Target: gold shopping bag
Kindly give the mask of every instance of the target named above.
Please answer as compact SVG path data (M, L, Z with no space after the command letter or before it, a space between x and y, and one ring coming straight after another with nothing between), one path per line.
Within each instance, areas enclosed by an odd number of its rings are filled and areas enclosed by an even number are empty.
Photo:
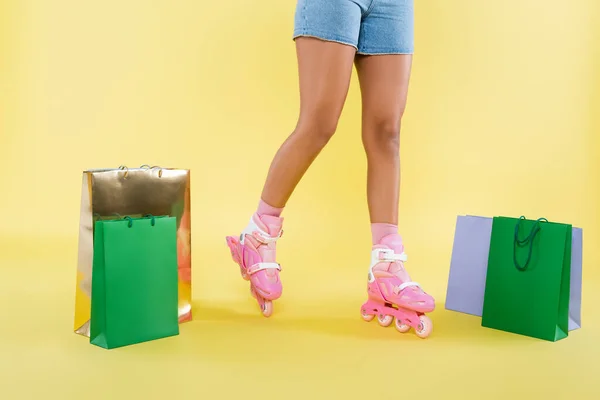
M75 333L90 337L91 292L94 238L94 221L117 218L121 216L166 215L177 219L178 292L178 314L180 323L186 322L192 319L191 300L191 231L190 208L190 170L143 166L133 169L122 167L115 169L100 169L84 171L82 181L81 203L74 327Z

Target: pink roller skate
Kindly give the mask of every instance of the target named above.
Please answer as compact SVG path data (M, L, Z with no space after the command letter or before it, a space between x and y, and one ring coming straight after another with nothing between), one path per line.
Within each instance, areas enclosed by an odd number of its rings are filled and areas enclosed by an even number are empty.
M404 268L404 264L407 260L401 240L398 235L389 235L381 240L380 244L373 247L368 279L368 301L362 305L361 312L362 318L369 323L376 315L380 325L384 327L390 326L395 316L395 328L403 334L413 327L418 337L425 338L431 334L433 326L429 317L424 314L435 310L435 302L433 298L422 290L419 284L412 281Z
M282 286L279 276L280 266L276 261L276 242L282 234L282 218L265 215L260 217L255 214L251 219L249 224L239 237L230 237L226 238L233 260L239 265L241 274L245 280L249 280L251 293L258 303L264 316L269 318L273 311L272 301L278 299L282 293Z

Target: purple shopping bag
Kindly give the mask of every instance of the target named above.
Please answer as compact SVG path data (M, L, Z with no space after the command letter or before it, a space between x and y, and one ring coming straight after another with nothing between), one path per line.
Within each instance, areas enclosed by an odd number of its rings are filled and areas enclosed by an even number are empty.
M448 283L445 307L448 310L469 314L481 317L482 313L489 251L493 218L474 216L458 216L456 226ZM582 229L573 227L572 232L572 246L569 314L569 331L581 328L581 300L582 278Z

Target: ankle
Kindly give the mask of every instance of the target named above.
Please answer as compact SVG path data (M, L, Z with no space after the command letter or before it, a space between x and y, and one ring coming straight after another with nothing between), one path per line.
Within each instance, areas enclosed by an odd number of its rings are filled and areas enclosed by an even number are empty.
M387 237L393 235L398 235L398 226L393 224L385 223L371 223L372 240L372 244L377 245L381 244L382 240Z
M280 208L272 206L264 201L265 200L260 199L259 203L256 214L257 213L259 217L265 216L265 215L279 218L283 212L283 208Z

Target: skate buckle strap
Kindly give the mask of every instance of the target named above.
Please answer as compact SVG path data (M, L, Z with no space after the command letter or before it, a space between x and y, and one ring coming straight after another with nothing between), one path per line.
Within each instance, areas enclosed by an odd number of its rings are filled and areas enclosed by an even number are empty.
M277 269L275 270L281 271L281 267L280 264L273 262L260 262L262 263L257 263L249 267L246 272L250 275L252 275L262 270L273 269Z
M266 232L257 225L253 218L251 218L249 224L240 235L240 240L241 244L244 244L245 236L249 235L258 241L263 244L268 244L276 242L283 234L283 230L281 228L276 236L272 236L267 232Z
M371 263L369 270L368 279L369 282L375 282L375 277L373 271L373 267L382 262L407 262L407 257L406 253L397 254L391 249L383 249L380 248L372 250Z
M252 232L252 235L255 239L264 244L274 243L282 236L283 232L281 229L278 235L274 237L269 235L261 230L256 230Z
M396 254L393 250L387 249L378 249L377 252L378 252L377 257L379 261L386 262L392 262L396 261L407 262L407 256L404 252L400 254Z
M420 284L419 284L415 282L406 282L394 288L394 291L396 295L400 293L400 292L408 287L419 287L420 289Z

